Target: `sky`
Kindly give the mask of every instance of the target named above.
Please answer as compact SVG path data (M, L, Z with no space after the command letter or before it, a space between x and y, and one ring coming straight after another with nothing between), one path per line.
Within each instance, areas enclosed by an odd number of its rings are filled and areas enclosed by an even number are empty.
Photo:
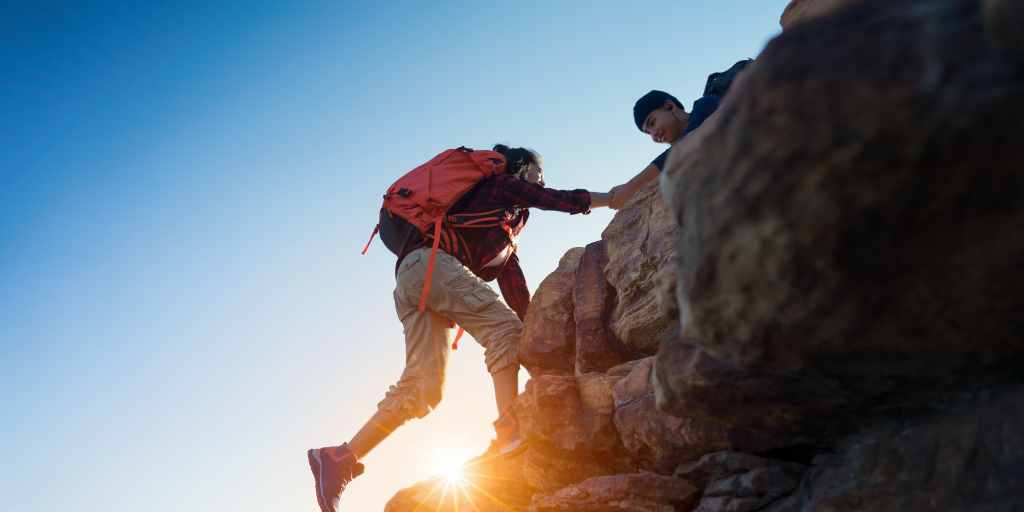
M651 89L667 89L689 107L701 93L707 75L756 54L779 30L778 20L787 0L704 0L672 3L575 2L441 3L429 2L173 3L28 3L6 7L0 21L0 113L0 426L0 508L24 512L47 511L316 511L305 449L345 442L369 416L402 369L405 343L392 301L394 257L378 240L365 257L358 253L374 227L382 193L397 177L448 147L528 146L542 154L548 187L605 191L633 176L663 149L635 129L630 108L637 97ZM443 460L472 457L486 449L496 413L481 349L467 337L450 361L445 398L433 414L405 425L365 460L367 471L343 495L343 511L380 510L396 491L436 472ZM534 211L518 251L532 291L568 249L598 240L613 212L598 210L586 216Z

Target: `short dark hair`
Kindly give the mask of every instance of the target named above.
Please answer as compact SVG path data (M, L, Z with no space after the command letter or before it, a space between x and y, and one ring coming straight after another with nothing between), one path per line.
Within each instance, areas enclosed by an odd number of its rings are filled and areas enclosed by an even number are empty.
M635 123L638 129L643 132L643 124L648 115L655 110L661 108L666 100L670 100L680 109L684 108L677 98L663 91L656 90L652 90L638 99L633 108L633 112Z

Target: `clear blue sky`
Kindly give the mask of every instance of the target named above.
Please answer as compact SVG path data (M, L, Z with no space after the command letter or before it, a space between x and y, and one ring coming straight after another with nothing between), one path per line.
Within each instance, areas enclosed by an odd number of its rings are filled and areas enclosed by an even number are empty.
M721 0L679 3L515 2L503 5L345 2L155 7L122 2L6 8L0 23L3 115L0 125L0 346L0 508L21 511L315 510L305 448L344 442L369 414L403 367L403 333L392 309L393 257L378 241L367 257L357 253L374 224L382 190L400 174L445 148L505 143L530 146L543 154L549 187L606 190L632 176L662 150L634 129L630 112L634 99L654 87L674 92L688 107L701 91L706 75L757 53L778 30L778 18L787 0ZM453 355L447 395L437 412L404 428L367 459L368 472L344 497L349 511L379 510L394 491L430 474L437 449L468 456L485 449L495 412L480 350L469 340ZM538 212L525 232L520 253L532 289L553 269L564 250L596 240L612 215L602 210L587 217Z

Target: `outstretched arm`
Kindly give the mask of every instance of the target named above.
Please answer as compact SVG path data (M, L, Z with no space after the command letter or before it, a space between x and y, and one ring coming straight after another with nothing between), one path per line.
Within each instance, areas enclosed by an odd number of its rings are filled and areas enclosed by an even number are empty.
M613 198L613 192L606 193L594 192L589 192L591 200L591 208L605 207L610 205Z
M621 209L630 198L638 191L650 182L658 178L660 171L660 167L656 164L659 160L663 161L669 151L666 150L659 158L650 164L634 177L625 183L621 185L614 187L611 192L611 202L607 205L616 210Z

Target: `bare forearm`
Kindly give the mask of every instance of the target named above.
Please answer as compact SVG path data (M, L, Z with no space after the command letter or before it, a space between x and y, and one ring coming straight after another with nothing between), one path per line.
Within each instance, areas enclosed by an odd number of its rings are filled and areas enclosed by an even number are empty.
M591 198L591 202L590 207L593 208L606 207L610 205L612 194L608 193L593 192L589 192Z
M612 197L609 206L614 209L621 209L630 198L638 191L650 182L657 179L660 173L659 168L652 163L634 177L624 184L614 187L611 192Z
M632 192L638 190L648 183L658 178L660 171L658 167L652 164L651 164L629 181L626 183L626 187Z

